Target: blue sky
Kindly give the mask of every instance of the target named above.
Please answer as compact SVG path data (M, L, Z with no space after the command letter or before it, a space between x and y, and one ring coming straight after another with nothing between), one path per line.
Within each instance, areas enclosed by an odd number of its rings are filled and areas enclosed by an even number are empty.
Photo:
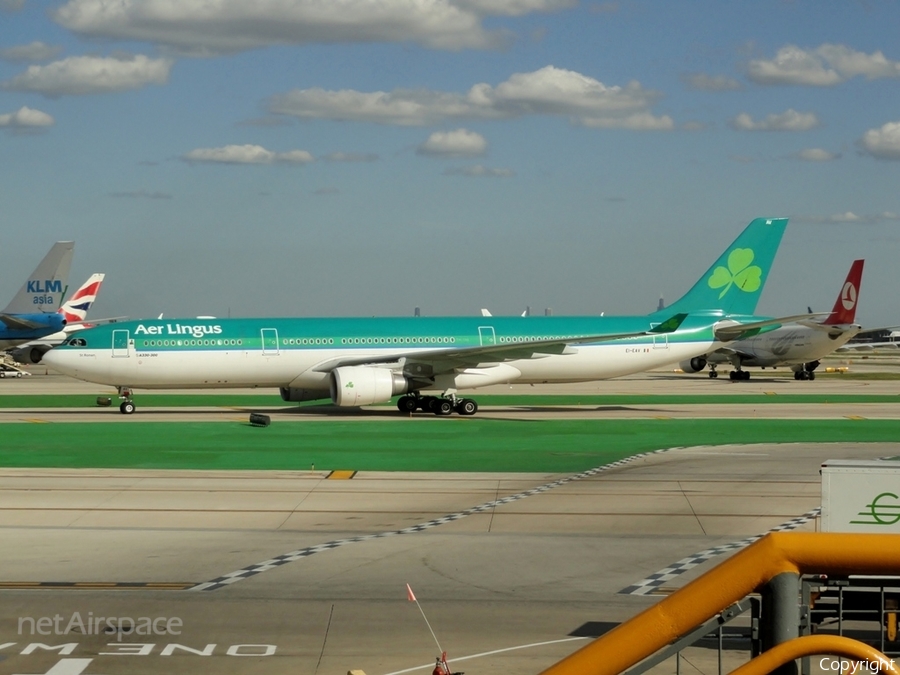
M55 239L76 240L72 285L96 271L108 274L95 310L100 315L404 315L420 305L424 314L516 313L552 307L555 314L644 313L684 292L756 215L792 217L759 309L771 315L830 308L853 258L867 259L858 319L871 326L900 322L896 266L900 251L900 54L900 3L761 0L753 3L539 0L306 0L208 1L0 0L0 200L4 225L0 278L9 298Z

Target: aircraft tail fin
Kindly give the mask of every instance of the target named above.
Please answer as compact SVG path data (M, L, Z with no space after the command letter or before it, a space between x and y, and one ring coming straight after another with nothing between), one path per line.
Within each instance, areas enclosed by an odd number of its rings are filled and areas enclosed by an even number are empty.
M7 314L22 314L53 313L57 311L67 288L69 272L74 250L74 242L68 241L55 243L3 312Z
M823 322L825 325L854 324L864 262L862 259L854 261L833 308L831 315Z
M63 304L58 311L66 321L67 324L79 323L85 321L87 313L95 301L105 276L103 273L95 273Z
M757 218L752 221L700 279L685 295L665 309L666 314L707 310L718 310L726 313L750 315L754 313L787 224L788 218Z

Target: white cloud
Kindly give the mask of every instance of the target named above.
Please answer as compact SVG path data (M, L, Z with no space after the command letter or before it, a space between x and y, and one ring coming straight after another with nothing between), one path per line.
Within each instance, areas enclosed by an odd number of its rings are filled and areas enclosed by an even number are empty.
M471 10L480 14L489 15L519 16L534 12L548 12L557 11L573 7L577 5L578 0L453 0L453 4L465 9Z
M806 215L791 216L793 221L817 224L876 224L884 222L893 222L900 221L900 214L886 211L881 213L859 215L851 211L824 216Z
M835 86L855 76L861 76L871 79L890 77L900 77L900 62L887 59L881 51L866 54L841 45L827 43L809 51L793 45L782 47L771 60L753 60L748 64L747 73L749 78L758 84L773 85Z
M487 148L487 140L479 134L462 128L452 131L440 131L432 133L427 140L416 149L418 154L440 157L476 157L484 154Z
M451 168L444 170L444 175L454 175L470 177L511 177L516 175L513 170L505 168L490 168L479 164L467 167Z
M173 63L170 59L151 59L143 55L127 57L101 57L87 56L71 57L42 66L32 65L23 73L2 83L2 87L9 90L36 92L52 97L67 95L80 95L116 92L139 88L149 84L165 84Z
M674 124L669 116L655 117L648 110L660 97L659 93L645 89L636 81L624 86L607 86L597 80L573 71L547 66L537 71L515 74L495 87L485 83L476 84L465 93L399 89L389 92L361 92L353 90L328 91L318 88L293 91L271 97L268 110L273 113L308 118L361 121L395 125L417 125L436 124L453 119L507 119L529 115L555 115L568 117L574 122L593 127L645 130L672 129Z
M881 159L900 160L900 122L890 122L877 129L869 129L860 139L859 144L865 151L874 156Z
M39 62L51 60L56 57L61 53L63 48L60 46L51 46L39 41L36 41L26 45L21 45L0 49L0 59L12 62Z
M169 47L183 53L201 56L236 52L279 44L411 42L435 49L456 49L497 47L507 42L506 32L486 30L482 24L484 15L519 15L535 11L549 11L569 6L572 2L565 0L305 0L255 0L251 3L225 0L122 0L70 0L52 14L60 25L84 36L146 41Z
M12 113L0 115L0 127L7 127L18 130L45 128L51 126L55 123L54 118L50 115L41 111L22 106L23 107Z
M709 75L702 73L694 73L683 76L682 80L690 89L710 91L727 91L738 90L742 88L741 83L730 77L723 75Z
M793 155L794 158L806 161L817 162L825 162L835 160L841 157L841 155L830 152L820 148L809 148L801 150Z
M199 148L191 151L182 156L182 160L192 163L256 164L270 164L278 162L298 164L306 164L314 161L314 157L309 152L302 150L294 150L282 153L277 153L266 149L258 145L245 144L247 145L230 145L218 148Z
M748 113L741 113L730 122L733 129L741 131L793 131L798 132L807 131L819 126L820 122L817 116L813 113L801 113L789 108L785 113L767 115L765 119L755 122Z

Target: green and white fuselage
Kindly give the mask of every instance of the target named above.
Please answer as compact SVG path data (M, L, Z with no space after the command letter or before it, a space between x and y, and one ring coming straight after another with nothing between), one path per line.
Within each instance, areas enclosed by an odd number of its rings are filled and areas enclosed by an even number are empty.
M121 412L132 413L131 388L278 387L286 401L331 398L338 406L357 406L386 401L396 394L410 394L397 405L410 410L421 403L419 392L438 391L456 407L456 391L503 383L561 383L608 379L680 362L715 350L727 342L778 325L778 320L759 320L753 314L787 222L783 219L755 219L687 293L667 309L645 316L543 317L176 319L146 320L106 325L82 332L44 357L45 362L59 371L87 381L117 386L125 400ZM472 403L455 408L463 414L471 414L477 406Z
M675 332L640 336L610 341L579 343L581 336L638 333L655 329L662 320L652 317L498 317L396 318L313 318L150 320L113 324L82 332L48 360L74 377L97 383L142 388L272 387L307 390L310 397L328 398L331 373L342 366L367 365L393 369L416 381L415 389L465 389L500 383L577 382L611 378L655 368L704 353L720 345L712 333L716 317L689 315ZM477 355L482 347L500 348ZM54 361L65 353L65 366Z

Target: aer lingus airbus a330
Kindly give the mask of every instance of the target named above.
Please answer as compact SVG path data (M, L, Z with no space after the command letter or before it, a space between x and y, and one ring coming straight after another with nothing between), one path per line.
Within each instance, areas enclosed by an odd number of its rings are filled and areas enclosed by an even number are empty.
M764 330L796 317L763 320L752 316L788 220L759 218L753 221L685 296L665 310L644 316L556 317L318 318L176 319L130 321L83 331L46 354L43 361L60 372L88 381L115 386L119 392L121 413L133 413L132 389L252 387L279 388L284 401L331 399L337 406L360 406L384 402L399 394L400 411L428 410L440 414L475 414L476 401L457 397L457 391L502 383L578 382L605 379L643 371L705 354L752 331Z

